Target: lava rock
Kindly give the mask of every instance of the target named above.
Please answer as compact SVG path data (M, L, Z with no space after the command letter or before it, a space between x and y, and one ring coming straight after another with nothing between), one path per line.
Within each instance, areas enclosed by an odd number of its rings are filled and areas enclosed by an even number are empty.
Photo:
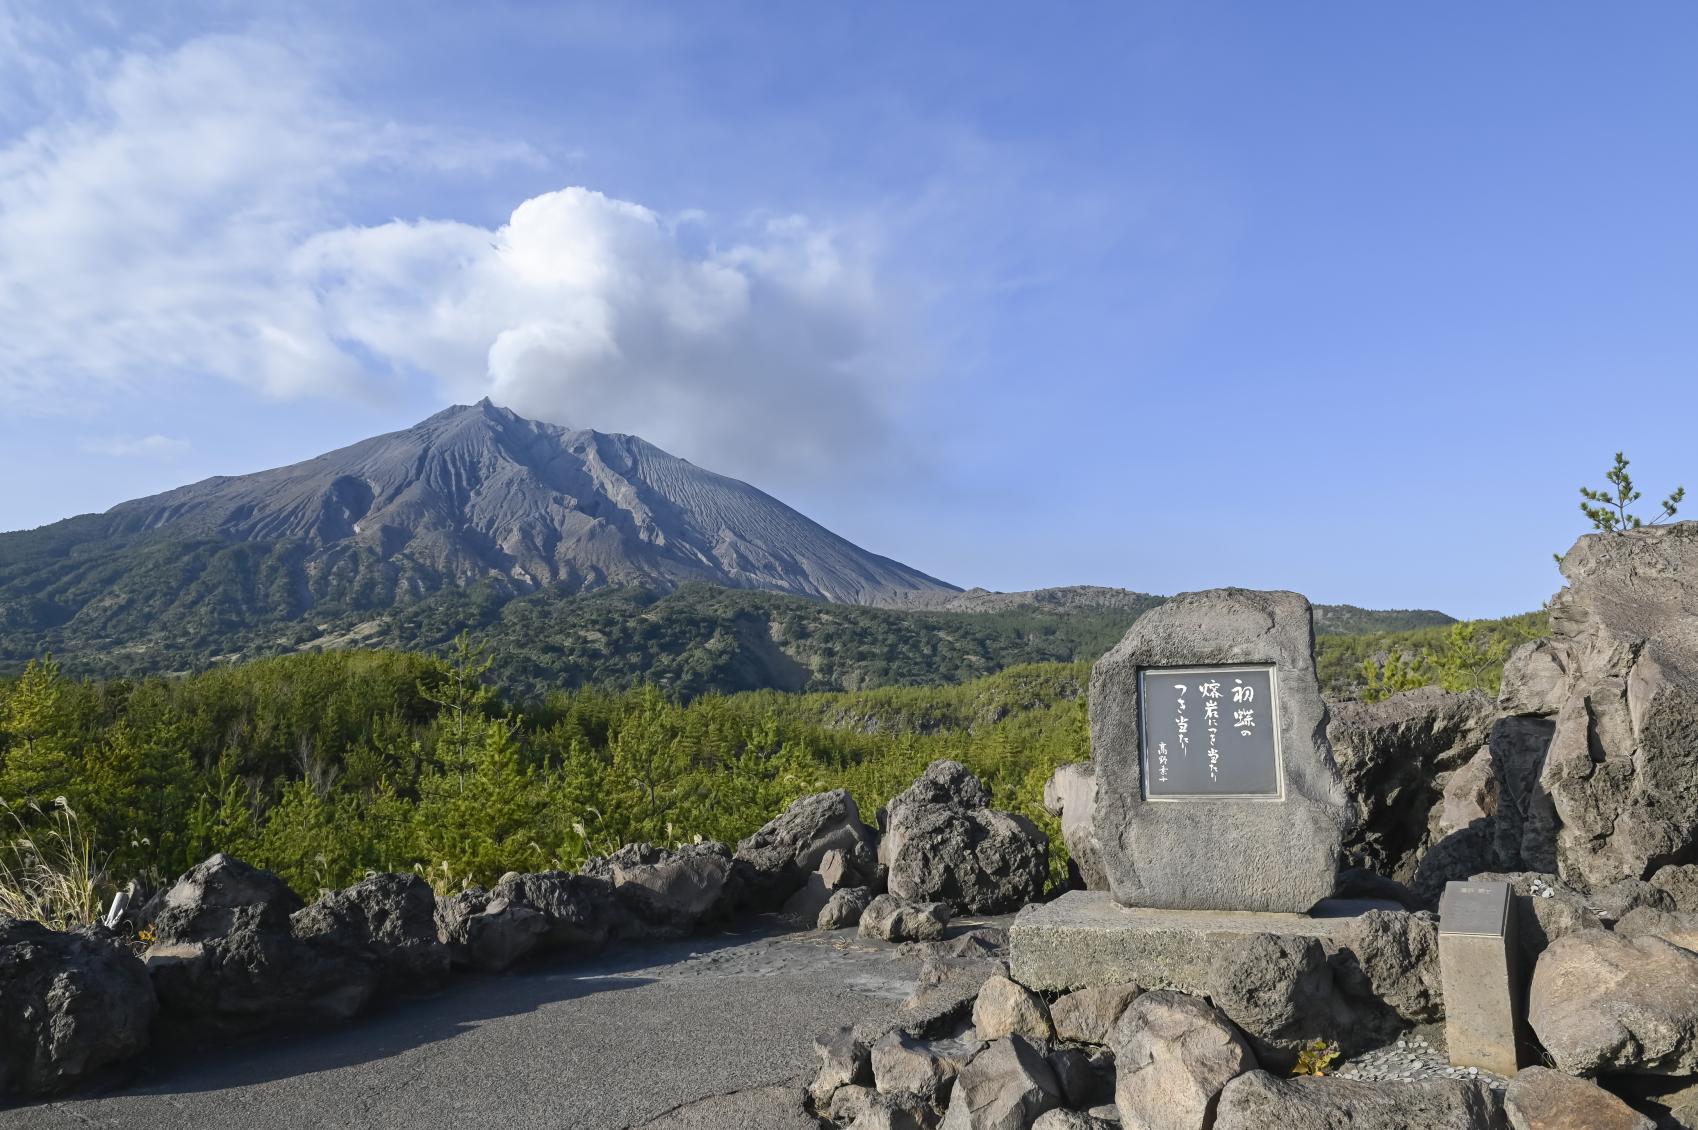
M1635 1111L1620 1099L1592 1083L1557 1071L1535 1066L1519 1071L1504 1093L1504 1105L1511 1130L1656 1130L1655 1122Z
M940 902L912 902L890 893L873 898L864 910L859 922L859 932L862 936L896 942L911 941L936 941L942 939L951 915L949 906Z
M19 1092L30 1095L50 1093L70 1087L146 1049L158 1005L146 968L121 943L100 926L62 933L30 921L0 918L0 1094Z
M1091 890L1108 890L1108 880L1095 827L1095 811L1097 784L1094 764L1089 761L1059 766L1044 785L1043 802L1046 812L1060 820L1062 837L1069 854L1069 874L1075 886Z
M816 919L816 928L822 930L833 930L857 926L872 899L871 888L845 888L834 892L821 909Z
M1041 1115L1063 1105L1059 1085L1047 1060L1033 1044L1016 1034L988 1044L959 1072L941 1130L1025 1130Z
M436 896L426 881L417 875L376 874L346 889L329 894L291 915L291 927L295 937L311 946L333 949L377 968L381 990L400 993L424 991L440 986L448 976L451 957L438 936L435 918Z
M1623 1073L1681 1075L1698 1072L1698 955L1653 936L1625 937L1603 930L1587 930L1558 939L1540 958L1534 974L1528 1008L1528 1021L1558 1068L1571 1074Z
M946 902L958 913L993 914L1013 911L1042 897L1048 866L1048 839L1026 817L990 809L990 791L957 761L934 761L913 785L890 802L878 860L887 868L889 893L909 900Z
M995 975L986 980L981 988L972 1012L973 1023L980 1039L990 1041L1017 1033L1039 1043L1053 1039L1054 1030L1048 1008L1041 997L1005 976Z
M1142 991L1139 986L1129 983L1084 988L1063 995L1049 1007L1057 1038L1086 1044L1106 1045L1115 1024L1128 1006Z
M1160 989L1143 994L1127 1007L1110 1036L1116 1067L1115 1099L1125 1126L1154 1130L1207 1130L1223 1088L1235 1078L1256 1068L1256 1060L1247 1042L1226 1015L1199 998Z

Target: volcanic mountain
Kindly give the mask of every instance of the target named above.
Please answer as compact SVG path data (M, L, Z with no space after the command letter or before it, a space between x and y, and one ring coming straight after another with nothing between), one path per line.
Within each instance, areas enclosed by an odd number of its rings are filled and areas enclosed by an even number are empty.
M486 401L448 409L406 430L379 436L292 466L235 477L218 477L34 530L0 535L0 628L58 630L125 641L158 627L160 617L199 624L208 631L239 629L258 621L282 622L327 611L381 610L448 587L486 581L509 593L552 587L576 592L619 584L667 590L692 580L856 604L889 603L907 593L956 591L954 587L897 562L865 551L748 484L700 468L633 436L576 430L533 421Z

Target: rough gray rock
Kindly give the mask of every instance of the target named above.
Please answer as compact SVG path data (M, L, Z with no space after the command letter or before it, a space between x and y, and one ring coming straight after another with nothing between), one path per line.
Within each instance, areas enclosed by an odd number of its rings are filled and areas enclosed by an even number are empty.
M816 924L822 911L832 898L834 893L820 873L816 872L807 876L806 881L784 903L780 912L783 917L794 922L804 922L810 925Z
M1624 937L1602 930L1586 930L1557 939L1538 960L1529 997L1528 1021L1558 1068L1571 1074L1622 1073L1680 1075L1698 1072L1698 955L1654 936Z
M959 1072L942 1126L943 1130L1026 1130L1041 1115L1062 1105L1062 1097L1053 1072L1040 1050L1017 1034L988 1044Z
M871 1069L876 1089L882 1094L910 1094L933 1106L941 1106L947 1099L959 1067L952 1059L935 1054L930 1045L898 1029L890 1032L873 1044L870 1050Z
M1614 922L1637 910L1673 911L1675 907L1674 899L1664 890L1645 880L1631 878L1620 880L1592 893L1587 900L1590 907L1605 921Z
M1454 1080L1401 1083L1369 1083L1330 1077L1279 1078L1262 1071L1253 1071L1235 1079L1221 1092L1215 1130L1404 1130L1499 1130L1506 1126L1500 1098L1483 1082Z
M1048 1058L1067 1106L1082 1110L1113 1101L1114 1077L1114 1063L1112 1053L1105 1048L1098 1048L1093 1053L1077 1047L1060 1046L1052 1049Z
M541 916L546 929L540 940L542 948L572 951L593 951L612 938L642 933L634 928L634 921L618 900L611 881L560 871L534 873L507 873L500 878L491 892L492 897L506 900L509 906L534 911Z
M626 845L606 858L591 860L585 866L583 875L610 883L616 896L650 936L682 936L693 932L704 924L722 919L736 909L745 897L742 875L734 866L733 854L723 843L707 842L667 850L647 843Z
M989 1041L1017 1033L1036 1042L1048 1042L1055 1034L1048 1008L1043 999L1025 987L1000 974L988 978L981 987L972 1012L973 1025L980 1039Z
M428 883L417 875L377 874L341 891L333 892L291 915L291 928L296 937L310 946L335 950L377 968L381 990L402 993L426 991L439 986L449 976L450 952L439 938L435 919L436 897Z
M1514 1130L1656 1130L1655 1123L1594 1083L1542 1067L1533 1066L1520 1071L1506 1089L1503 1100L1509 1126Z
M1327 713L1315 675L1310 605L1300 594L1224 589L1180 595L1144 614L1093 670L1089 704L1093 755L1098 774L1097 831L1113 896L1126 906L1305 912L1333 892L1348 815L1347 798L1326 738ZM1284 777L1284 801L1216 799L1204 804L1146 802L1142 797L1137 680L1141 667L1274 663L1278 670L1280 732Z
M1108 890L1108 882L1095 827L1095 810L1097 782L1094 766L1090 761L1060 765L1044 785L1043 802L1046 812L1060 820L1062 837L1068 851L1070 875L1077 886L1092 890Z
M1346 981L1346 990L1359 999L1374 999L1385 1003L1403 1020L1416 1025L1443 1020L1444 1006L1438 951L1438 920L1432 914L1371 910L1358 917L1348 944L1349 956L1367 984L1359 986Z
M36 923L0 917L0 1093L44 1094L77 1085L96 1072L144 1050L158 1005L145 967L111 935L96 927L63 934Z
M1127 1007L1143 990L1134 983L1119 983L1105 986L1084 988L1063 995L1050 1005L1050 1013L1057 1037L1064 1040L1087 1044L1106 1045L1115 1024Z
M1628 913L1614 925L1614 934L1623 937L1654 936L1687 950L1698 952L1698 914L1680 914L1647 908L1639 908Z
M1302 1046L1320 1037L1337 1041L1347 1054L1382 1043L1401 1027L1393 1010L1370 1000L1348 1000L1320 939L1264 933L1247 936L1242 946L1220 952L1209 976L1211 987L1209 996L1217 1008L1248 1036L1259 1063L1284 1069L1293 1065Z
M1231 1080L1257 1066L1249 1046L1227 1016L1200 999L1172 991L1160 990L1143 994L1126 1008L1110 1037L1116 1065L1116 1102L1124 1126L1132 1130L1208 1130L1221 1092Z
M841 852L840 863L852 873L830 887L871 885L877 866L877 835L862 822L856 803L846 790L838 789L803 797L738 845L735 857L754 869L762 909L781 904L806 882L810 874L819 871L829 852Z
M817 1104L828 1104L839 1088L870 1085L872 1081L869 1046L849 1027L840 1027L832 1032L816 1037L814 1041L815 1052L820 1061L820 1068L808 1090Z
M1529 869L1548 872L1555 868L1556 811L1539 781L1555 723L1538 717L1501 717L1492 727L1484 749L1444 782L1444 796L1434 807L1428 825L1428 845L1417 860L1410 886L1428 905L1435 905L1446 883L1486 871L1507 872Z
M833 891L863 887L871 888L878 885L883 879L876 861L876 850L871 848L863 851L858 848L852 853L834 848L825 853L817 871L827 888Z
M1509 883L1514 893L1514 912L1516 916L1516 935L1525 968L1532 968L1541 953L1559 938L1579 931L1602 928L1603 921L1588 905L1585 897L1569 888L1554 874L1526 872L1514 873L1493 873L1488 872L1469 877L1478 882L1504 881Z
M1542 648L1519 648L1505 667L1502 702L1509 708L1555 718L1555 728L1541 778L1559 822L1555 838L1557 873L1583 889L1599 889L1626 878L1645 878L1665 864L1689 860L1698 849L1698 582L1698 523L1685 523L1582 537L1561 561L1569 584L1550 604L1551 640Z
M831 930L857 926L873 897L869 887L840 889L833 893L821 909L816 919L816 929Z
M473 888L457 895L438 898L436 912L438 937L447 949L453 965L492 973L505 970L537 949L549 931L548 921L542 913L528 906L516 904L478 888Z
M888 869L888 893L911 900L947 902L957 913L995 914L1013 911L1042 897L1048 866L1048 839L1024 816L990 809L991 793L958 761L933 762L913 785L890 802L878 859Z
M1440 791L1448 777L1459 773L1486 742L1496 714L1494 704L1479 691L1457 694L1430 687L1395 694L1377 703L1352 701L1329 703L1328 737L1355 816L1345 852L1355 864L1406 883L1413 879L1417 860L1428 844L1430 813L1446 799Z
M1673 905L1670 909L1683 913L1698 913L1698 864L1672 864L1658 869L1650 878L1651 884L1667 893Z
M219 853L191 870L172 887L154 924L156 940L143 957L164 1014L173 1025L194 1035L251 1031L276 1025L349 1018L366 1005L378 991L380 967L365 956L336 945L315 945L294 936L290 915L301 908L300 901L277 876Z
M847 1125L850 1130L930 1130L937 1125L937 1114L934 1108L919 1096L906 1093L886 1094L871 1090L863 1097L858 1096L852 1107L855 1116Z
M886 893L871 900L862 913L858 929L862 936L897 942L910 941L936 941L942 939L950 916L950 908L942 902L914 902Z

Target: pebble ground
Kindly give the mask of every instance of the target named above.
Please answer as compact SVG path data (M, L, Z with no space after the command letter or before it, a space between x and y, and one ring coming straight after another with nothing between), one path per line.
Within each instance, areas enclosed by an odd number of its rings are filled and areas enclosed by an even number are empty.
M1452 1066L1446 1055L1421 1035L1406 1035L1393 1044L1363 1054L1345 1063L1333 1072L1336 1077L1371 1082L1412 1082L1433 1079L1478 1079L1486 1082L1492 1089L1500 1091L1509 1084L1507 1078L1479 1068Z

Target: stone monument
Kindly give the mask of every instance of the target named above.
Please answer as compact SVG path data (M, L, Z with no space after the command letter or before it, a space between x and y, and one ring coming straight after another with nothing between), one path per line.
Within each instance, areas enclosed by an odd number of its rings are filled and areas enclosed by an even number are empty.
M1518 1018L1522 1013L1515 957L1517 950L1512 888L1506 881L1448 882L1441 898L1438 941L1446 1019L1446 1041L1452 1065L1481 1068L1512 1077L1520 1069Z
M1156 909L1306 913L1333 893L1348 815L1345 792L1325 734L1327 718L1314 665L1310 602L1296 593L1222 589L1178 595L1142 616L1094 669L1090 689L1090 731L1099 784L1095 820L1111 894L1124 906Z

